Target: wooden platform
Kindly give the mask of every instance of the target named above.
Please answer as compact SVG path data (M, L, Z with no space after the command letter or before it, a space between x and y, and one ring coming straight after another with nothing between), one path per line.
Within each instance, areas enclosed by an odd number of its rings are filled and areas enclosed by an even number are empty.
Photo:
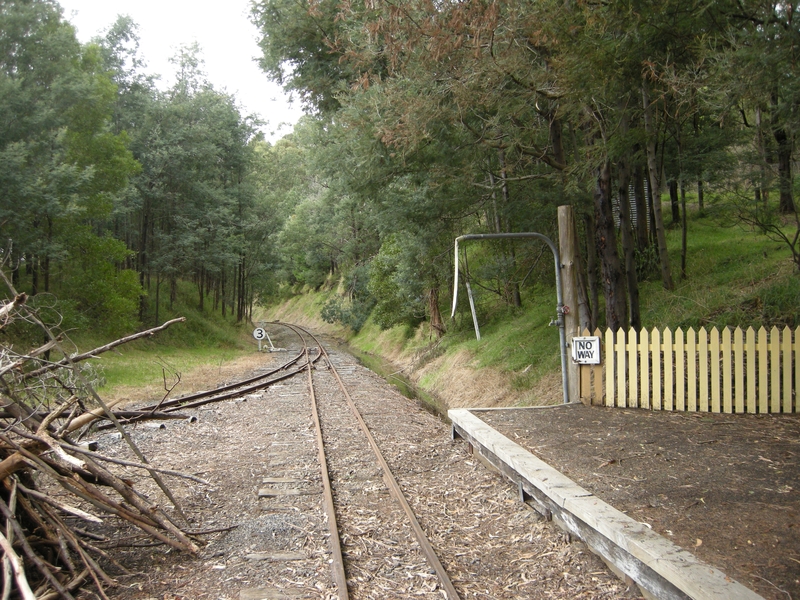
M583 541L613 568L634 581L647 596L660 599L733 600L756 600L762 597L645 526L612 507L497 431L465 408L447 411L453 425L453 434L466 440L480 456L520 488L521 499L529 502L537 511Z

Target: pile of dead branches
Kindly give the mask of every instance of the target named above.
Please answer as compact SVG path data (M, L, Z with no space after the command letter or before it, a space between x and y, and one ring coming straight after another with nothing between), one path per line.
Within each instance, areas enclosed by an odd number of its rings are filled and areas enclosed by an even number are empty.
M158 327L117 341L83 354L65 352L65 342L29 307L25 294L17 294L0 270L14 299L0 304L0 334L18 325L39 327L46 342L39 347L22 352L9 345L0 345L0 526L3 578L2 600L14 597L39 600L71 597L80 588L107 599L106 591L116 584L112 571L125 573L125 568L114 560L108 549L120 543L114 532L118 527L137 532L132 538L143 538L195 554L201 541L185 529L186 520L161 475L197 478L154 467L136 446L120 421L158 416L153 410L147 415L113 411L96 392L84 367L85 360L132 340L150 336L182 319L176 319ZM91 444L82 442L88 429L102 419L113 424L139 460L124 461L100 455ZM149 475L175 508L168 513L160 507L164 498L150 499L133 488L132 483L114 472L126 468L138 468Z

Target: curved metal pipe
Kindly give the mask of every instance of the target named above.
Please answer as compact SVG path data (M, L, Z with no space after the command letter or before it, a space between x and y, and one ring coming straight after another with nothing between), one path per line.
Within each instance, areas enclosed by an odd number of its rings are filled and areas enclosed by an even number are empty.
M558 249L551 239L543 234L532 232L522 232L520 233L478 234L468 234L460 236L455 239L455 269L453 299L451 318L455 317L457 299L459 272L459 260L458 249L459 241L491 239L538 239L546 243L553 253L555 264L557 303L557 318L556 323L559 327L560 345L560 354L562 374L563 399L565 404L569 403L567 364L567 353L566 336L563 309L563 299L560 256ZM474 307L471 302L472 317L477 331L477 320Z

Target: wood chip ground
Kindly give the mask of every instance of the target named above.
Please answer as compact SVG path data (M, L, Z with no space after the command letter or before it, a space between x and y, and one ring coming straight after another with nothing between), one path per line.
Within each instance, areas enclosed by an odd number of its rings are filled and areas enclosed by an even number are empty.
M319 496L320 481L310 409L302 405L304 378L295 378L261 393L193 410L194 421L170 421L158 428L142 426L132 429L136 443L156 466L192 473L208 481L208 485L170 479L170 485L196 531L215 531L202 536L208 543L196 559L160 546L128 547L109 550L111 556L131 572L119 575L110 597L121 600L259 600L277 598L336 598L328 563L328 535ZM359 385L353 396L462 598L501 599L505 598L602 599L639 598L639 592L614 576L599 559L518 500L517 490L469 455L465 443L451 440L449 426L348 357L338 358L349 362L348 383ZM382 573L394 568L392 544L375 544L365 521L359 534L347 533L370 556L372 569L347 572L357 599L443 597L424 561L403 574L407 581L405 594L382 589ZM128 452L115 433L98 437L101 453L123 457ZM147 479L132 471L126 474L142 493L155 497ZM359 481L350 482L356 493L386 495L385 489L358 489ZM281 355L263 354L263 370L277 363ZM336 464L336 474L348 473L347 464ZM276 340L276 344L287 347L290 340Z

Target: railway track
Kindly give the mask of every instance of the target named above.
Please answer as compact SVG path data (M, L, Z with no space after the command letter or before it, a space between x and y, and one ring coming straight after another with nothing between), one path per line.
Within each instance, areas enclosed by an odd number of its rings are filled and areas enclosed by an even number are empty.
M353 365L342 361L342 354L328 351L314 334L298 326L282 323L273 325L287 328L295 335L299 349L279 365L262 374L209 390L151 404L140 408L128 422L147 418L148 414L184 411L219 402L235 400L296 378L304 377L307 382L304 404L293 408L310 412L314 423L316 451L324 512L329 534L329 562L337 599L344 600L354 598L403 596L409 592L408 572L425 574L422 580L431 597L442 598L441 589L448 600L460 600L457 590L412 509L373 435L356 405L346 381L353 371ZM260 496L279 498L284 496L278 487L281 483L299 483L295 476L308 461L307 448L297 454L298 466L285 470L291 477L266 478L265 482L273 487L263 489ZM387 547L392 550L390 562L381 565ZM376 579L380 582L375 592Z
M174 491L196 530L214 531L195 564L175 555L160 555L160 574L112 598L132 600L149 597L246 600L312 598L327 600L480 598L493 600L525 597L618 599L633 597L593 558L541 520L505 483L468 455L461 443L451 443L446 425L387 386L383 380L357 364L352 357L298 327L281 323L268 326L288 354L271 354L262 374L209 391L147 405L142 411L180 412L197 418L169 421L161 427L139 426L133 433L147 455L209 481L205 490L177 481ZM111 434L100 440L101 450L125 459L127 449ZM131 550L129 569L147 571L153 563ZM130 480L145 493L158 493L149 481L130 472Z
M286 325L299 335L308 357L308 337L316 343L317 355L324 359L324 369L314 368L311 359L305 361L323 483L324 502L331 538L331 563L339 600L349 599L347 570L372 573L370 552L361 552L354 539L362 540L364 532L350 527L349 520L356 514L360 522L366 513L370 522L370 544L390 545L395 551L389 572L401 575L395 586L395 592L406 591L407 581L403 567L418 569L421 555L438 579L438 586L449 600L459 600L459 595L448 574L407 500L398 482L352 397L345 380L349 368L338 364L315 335L297 326ZM355 472L353 465L357 466L364 487L345 485L346 478ZM377 477L382 480L391 497L382 494L363 494L364 490L377 488ZM392 579L383 574L383 593L390 592ZM346 474L336 467L340 463L348 465ZM404 540L404 550L398 540ZM342 521L341 530L338 524L340 516ZM331 472L338 476L331 480ZM361 588L354 583L351 587Z

